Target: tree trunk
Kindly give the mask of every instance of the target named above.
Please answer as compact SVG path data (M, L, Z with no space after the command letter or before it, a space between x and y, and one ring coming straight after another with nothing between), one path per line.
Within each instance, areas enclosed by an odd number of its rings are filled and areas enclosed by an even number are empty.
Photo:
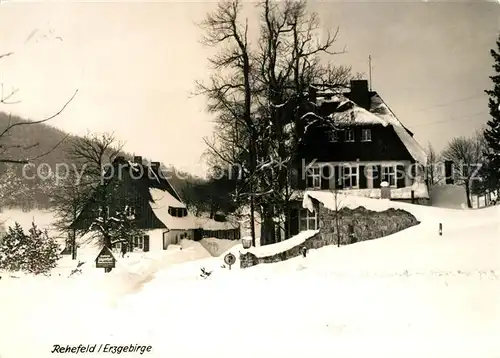
M77 254L76 249L77 251L76 244L76 230L77 229L73 228L72 233L72 239L71 243L72 247L72 260L76 260L77 256ZM75 222L78 217L78 213L77 209L74 204L73 207L73 222Z
M256 149L254 137L254 132L252 129L251 134L252 136L250 146L250 181L249 185L250 189L250 222L251 228L252 246L255 247L256 245L255 220L255 202L254 191L255 187L253 184L255 172L256 164L255 156L256 152Z
M470 196L470 184L471 183L467 182L463 185L465 185L466 194L467 198L467 202L468 208L472 208L472 204Z
M71 242L72 248L72 260L76 260L77 256L76 238L76 231L74 228L72 231L72 238Z

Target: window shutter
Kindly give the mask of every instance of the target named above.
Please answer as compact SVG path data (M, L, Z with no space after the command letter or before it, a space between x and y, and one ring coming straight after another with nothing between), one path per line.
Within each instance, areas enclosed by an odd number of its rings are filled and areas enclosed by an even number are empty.
M373 166L373 171L372 175L373 181L373 188L380 188L381 180L381 166L379 165L377 166Z
M308 176L306 177L307 183L307 188L312 188L313 186L313 178L312 176Z
M338 166L336 166L331 169L333 169L332 178L333 188L338 188L338 184L337 180L338 176Z
M144 246L143 250L144 252L148 252L150 248L150 239L149 235L145 235L143 238L143 246Z
M302 165L301 163L298 167L297 174L297 188L300 190L304 190L306 187L306 183L303 171Z
M396 180L397 188L401 188L405 187L405 179L406 175L405 168L403 165L397 165L396 168Z
M322 175L320 179L321 187L321 189L329 189L330 187L330 179L331 175L330 170L331 169L329 165L324 165L322 168Z
M366 189L367 187L367 178L365 172L365 166L360 165L359 168L359 188L362 189Z
M295 208L290 210L290 218L289 222L290 228L290 235L293 236L298 234L299 232L299 210Z

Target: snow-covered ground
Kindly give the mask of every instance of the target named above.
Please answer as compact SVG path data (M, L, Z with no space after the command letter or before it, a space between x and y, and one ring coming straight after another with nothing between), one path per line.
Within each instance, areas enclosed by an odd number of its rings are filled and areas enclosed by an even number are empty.
M500 334L500 206L476 210L452 210L397 204L412 212L423 223L382 239L363 242L339 248L332 246L310 251L306 258L300 257L276 264L265 264L243 270L236 265L230 270L223 266L223 255L214 258L201 244L187 241L162 253L151 253L120 259L115 270L108 274L96 269L83 270L82 274L67 278L68 267L61 266L58 273L50 277L3 277L0 281L0 358L51 357L52 345L104 344L131 345L152 345L152 351L144 353L121 353L127 357L328 357L471 357L492 358L500 356L498 341ZM239 243L226 250L236 254L243 249ZM200 267L212 272L206 280L200 276ZM377 201L379 209L396 203ZM438 225L444 223L444 235L438 236ZM93 353L95 357L112 355L108 353Z

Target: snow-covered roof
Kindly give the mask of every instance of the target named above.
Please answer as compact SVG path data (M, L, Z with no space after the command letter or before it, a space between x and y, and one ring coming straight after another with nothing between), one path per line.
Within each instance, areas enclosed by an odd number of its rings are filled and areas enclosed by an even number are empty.
M204 230L213 231L235 229L239 227L238 225L230 221L224 222L220 222L210 218L204 217L197 217L188 211L187 216L181 217L176 217L169 214L169 207L178 208L186 208L186 205L175 198L169 192L154 188L150 188L150 193L153 200L151 203L151 207L154 213L160 221L162 221L168 229L173 230L203 229Z
M391 199L411 199L411 192L414 191L414 199L429 199L429 192L426 184L422 182L417 182L410 186L402 188L391 188ZM381 199L381 188L368 188L366 189L352 189L340 190L334 191L340 195L355 196L374 199ZM298 191L293 194L291 199L298 199L302 198L306 194L302 191ZM310 192L324 192L331 193L333 190L310 190Z
M236 229L240 226L236 223L235 223L228 221L223 222L217 221L213 219L208 218L204 218L198 217L197 219L197 223L200 228L204 230L210 231L227 230Z
M425 151L414 138L412 134L399 120L382 99L376 92L371 92L371 103L369 111L356 104L344 96L338 94L330 99L318 98L317 103L318 106L326 102L339 102L338 110L328 116L341 125L375 125L392 126L397 135L400 139L416 162L426 165L427 161L427 155ZM341 109L345 106L345 110Z
M172 196L169 192L154 188L150 188L149 190L153 200L150 204L153 211L157 218L164 223L167 228L171 230L182 230L195 229L199 227L195 216L188 212L187 216L181 217L175 217L169 214L169 207L182 208L186 208L185 204L184 204Z
M409 152L416 161L424 165L427 165L427 155L425 151L408 131L378 94L376 94L371 97L371 106L370 111L385 121L393 127L396 133Z
M345 110L346 111L332 113L330 116L336 123L346 125L365 125L369 124L386 126L390 124L381 118L377 115L363 108L356 105L351 101L347 100L350 105L350 108Z

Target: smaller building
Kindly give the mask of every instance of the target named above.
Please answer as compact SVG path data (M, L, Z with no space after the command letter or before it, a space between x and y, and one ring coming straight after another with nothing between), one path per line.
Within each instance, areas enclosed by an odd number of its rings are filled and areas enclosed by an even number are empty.
M201 218L197 218L201 238L214 238L228 240L239 240L241 235L240 232L240 225L230 220L226 221L217 221L213 219L200 217Z
M149 165L142 162L142 157L136 155L133 162L127 160L123 157L117 157L113 163L113 175L105 175L111 177L105 185L106 189L112 187L109 183L115 180L120 180L120 189L118 193L114 192L109 195L117 195L124 200L113 200L113 205L106 208L107 216L111 218L118 212L124 210L132 217L136 227L145 233L141 236L133 239L132 248L128 247L127 251L133 250L148 251L166 250L170 244L179 244L181 239L198 240L211 234L219 238L230 238L239 236L239 227L235 227L228 223L219 223L212 219L201 219L190 213L180 197L160 168L160 162L153 162ZM78 230L89 231L92 224L99 216L101 212L100 208L96 207L95 193L84 208L73 225ZM122 244L118 243L112 246L116 249L121 250Z

